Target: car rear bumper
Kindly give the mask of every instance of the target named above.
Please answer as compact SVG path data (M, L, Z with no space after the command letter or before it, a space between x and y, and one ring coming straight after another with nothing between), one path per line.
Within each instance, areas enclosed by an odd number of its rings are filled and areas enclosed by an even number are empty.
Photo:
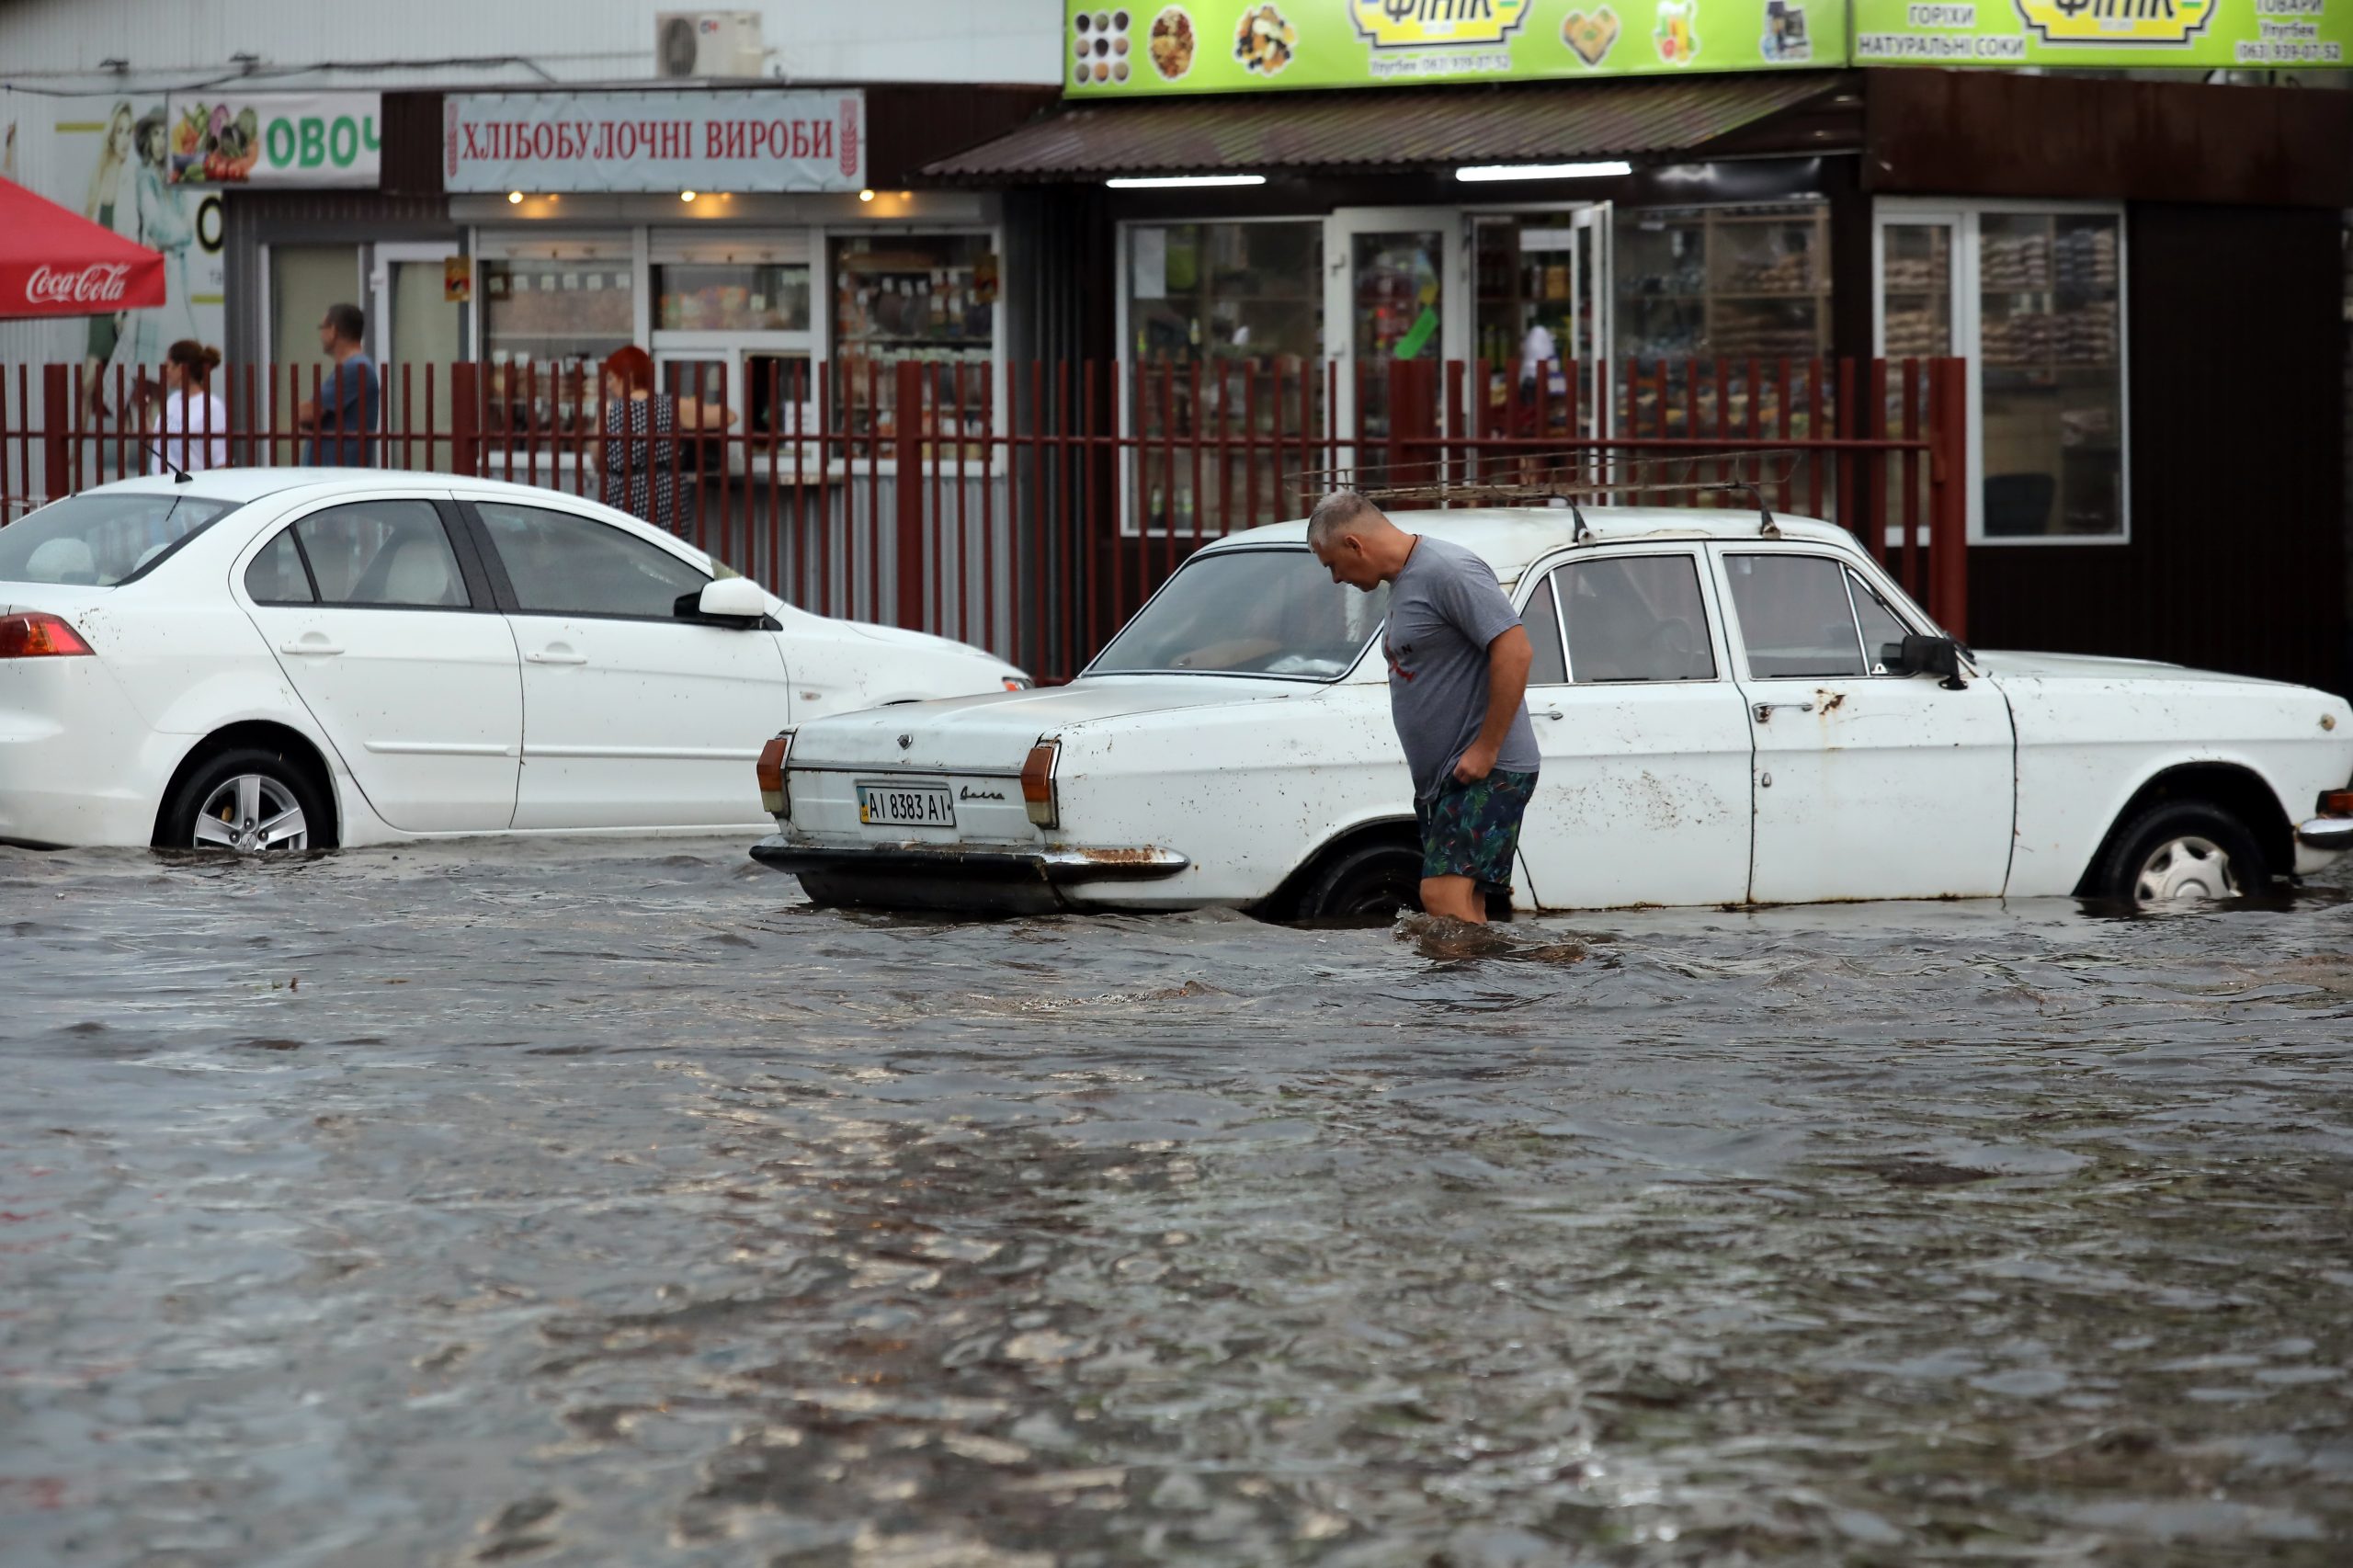
M796 875L812 898L822 903L898 909L935 909L1011 914L1044 913L1069 906L1061 891L1076 885L1154 880L1177 875L1191 864L1180 852L1150 846L1020 848L1011 846L825 846L779 834L756 843L750 853L764 865Z
M2318 817L2304 821L2294 830L2297 842L2302 848L2325 854L2339 854L2353 849L2353 818Z

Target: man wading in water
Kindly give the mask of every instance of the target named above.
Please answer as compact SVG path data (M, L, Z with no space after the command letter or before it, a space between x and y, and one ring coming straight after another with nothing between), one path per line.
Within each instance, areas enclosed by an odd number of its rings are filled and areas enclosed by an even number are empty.
M1487 892L1508 894L1519 826L1538 778L1540 757L1523 700L1533 652L1520 621L1483 559L1458 544L1402 531L1360 494L1342 490L1322 499L1310 517L1307 542L1336 582L1370 592L1384 581L1392 586L1383 638L1393 719L1411 770L1423 850L1421 902L1428 914L1483 925Z

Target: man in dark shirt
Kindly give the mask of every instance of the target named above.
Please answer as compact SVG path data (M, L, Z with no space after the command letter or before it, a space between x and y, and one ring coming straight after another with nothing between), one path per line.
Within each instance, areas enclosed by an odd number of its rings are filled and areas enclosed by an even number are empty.
M1392 716L1413 778L1424 853L1420 894L1426 912L1483 924L1487 895L1508 895L1521 818L1537 781L1540 758L1524 700L1533 648L1487 562L1462 545L1400 530L1363 496L1344 490L1324 498L1310 518L1307 542L1336 581L1370 592L1384 582L1392 585L1382 645L1389 667Z
M350 303L330 305L319 326L322 350L333 358L335 367L321 383L316 397L305 400L297 410L297 427L313 435L304 450L304 463L313 466L371 466L373 460L372 441L380 414L380 391L376 369L361 347L365 327L364 312Z

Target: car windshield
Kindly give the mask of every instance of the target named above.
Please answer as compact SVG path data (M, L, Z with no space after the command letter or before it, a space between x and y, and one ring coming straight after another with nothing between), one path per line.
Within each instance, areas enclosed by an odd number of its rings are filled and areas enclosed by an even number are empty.
M1322 680L1336 679L1352 667L1384 618L1390 590L1384 584L1370 595L1332 582L1324 567L1304 548L1221 551L1195 556L1118 635L1089 667L1088 674L1165 672L1237 673Z
M232 509L235 503L163 492L118 492L69 497L42 507L0 531L0 581L56 585L112 586L133 578Z

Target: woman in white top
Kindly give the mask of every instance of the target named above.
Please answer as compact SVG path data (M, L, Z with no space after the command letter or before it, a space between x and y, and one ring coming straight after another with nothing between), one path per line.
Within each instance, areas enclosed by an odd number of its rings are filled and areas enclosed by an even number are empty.
M160 438L151 443L152 472L164 472L173 466L189 472L229 465L228 416L223 402L209 392L209 377L222 360L220 350L186 338L169 346L163 367L164 392L156 429Z

